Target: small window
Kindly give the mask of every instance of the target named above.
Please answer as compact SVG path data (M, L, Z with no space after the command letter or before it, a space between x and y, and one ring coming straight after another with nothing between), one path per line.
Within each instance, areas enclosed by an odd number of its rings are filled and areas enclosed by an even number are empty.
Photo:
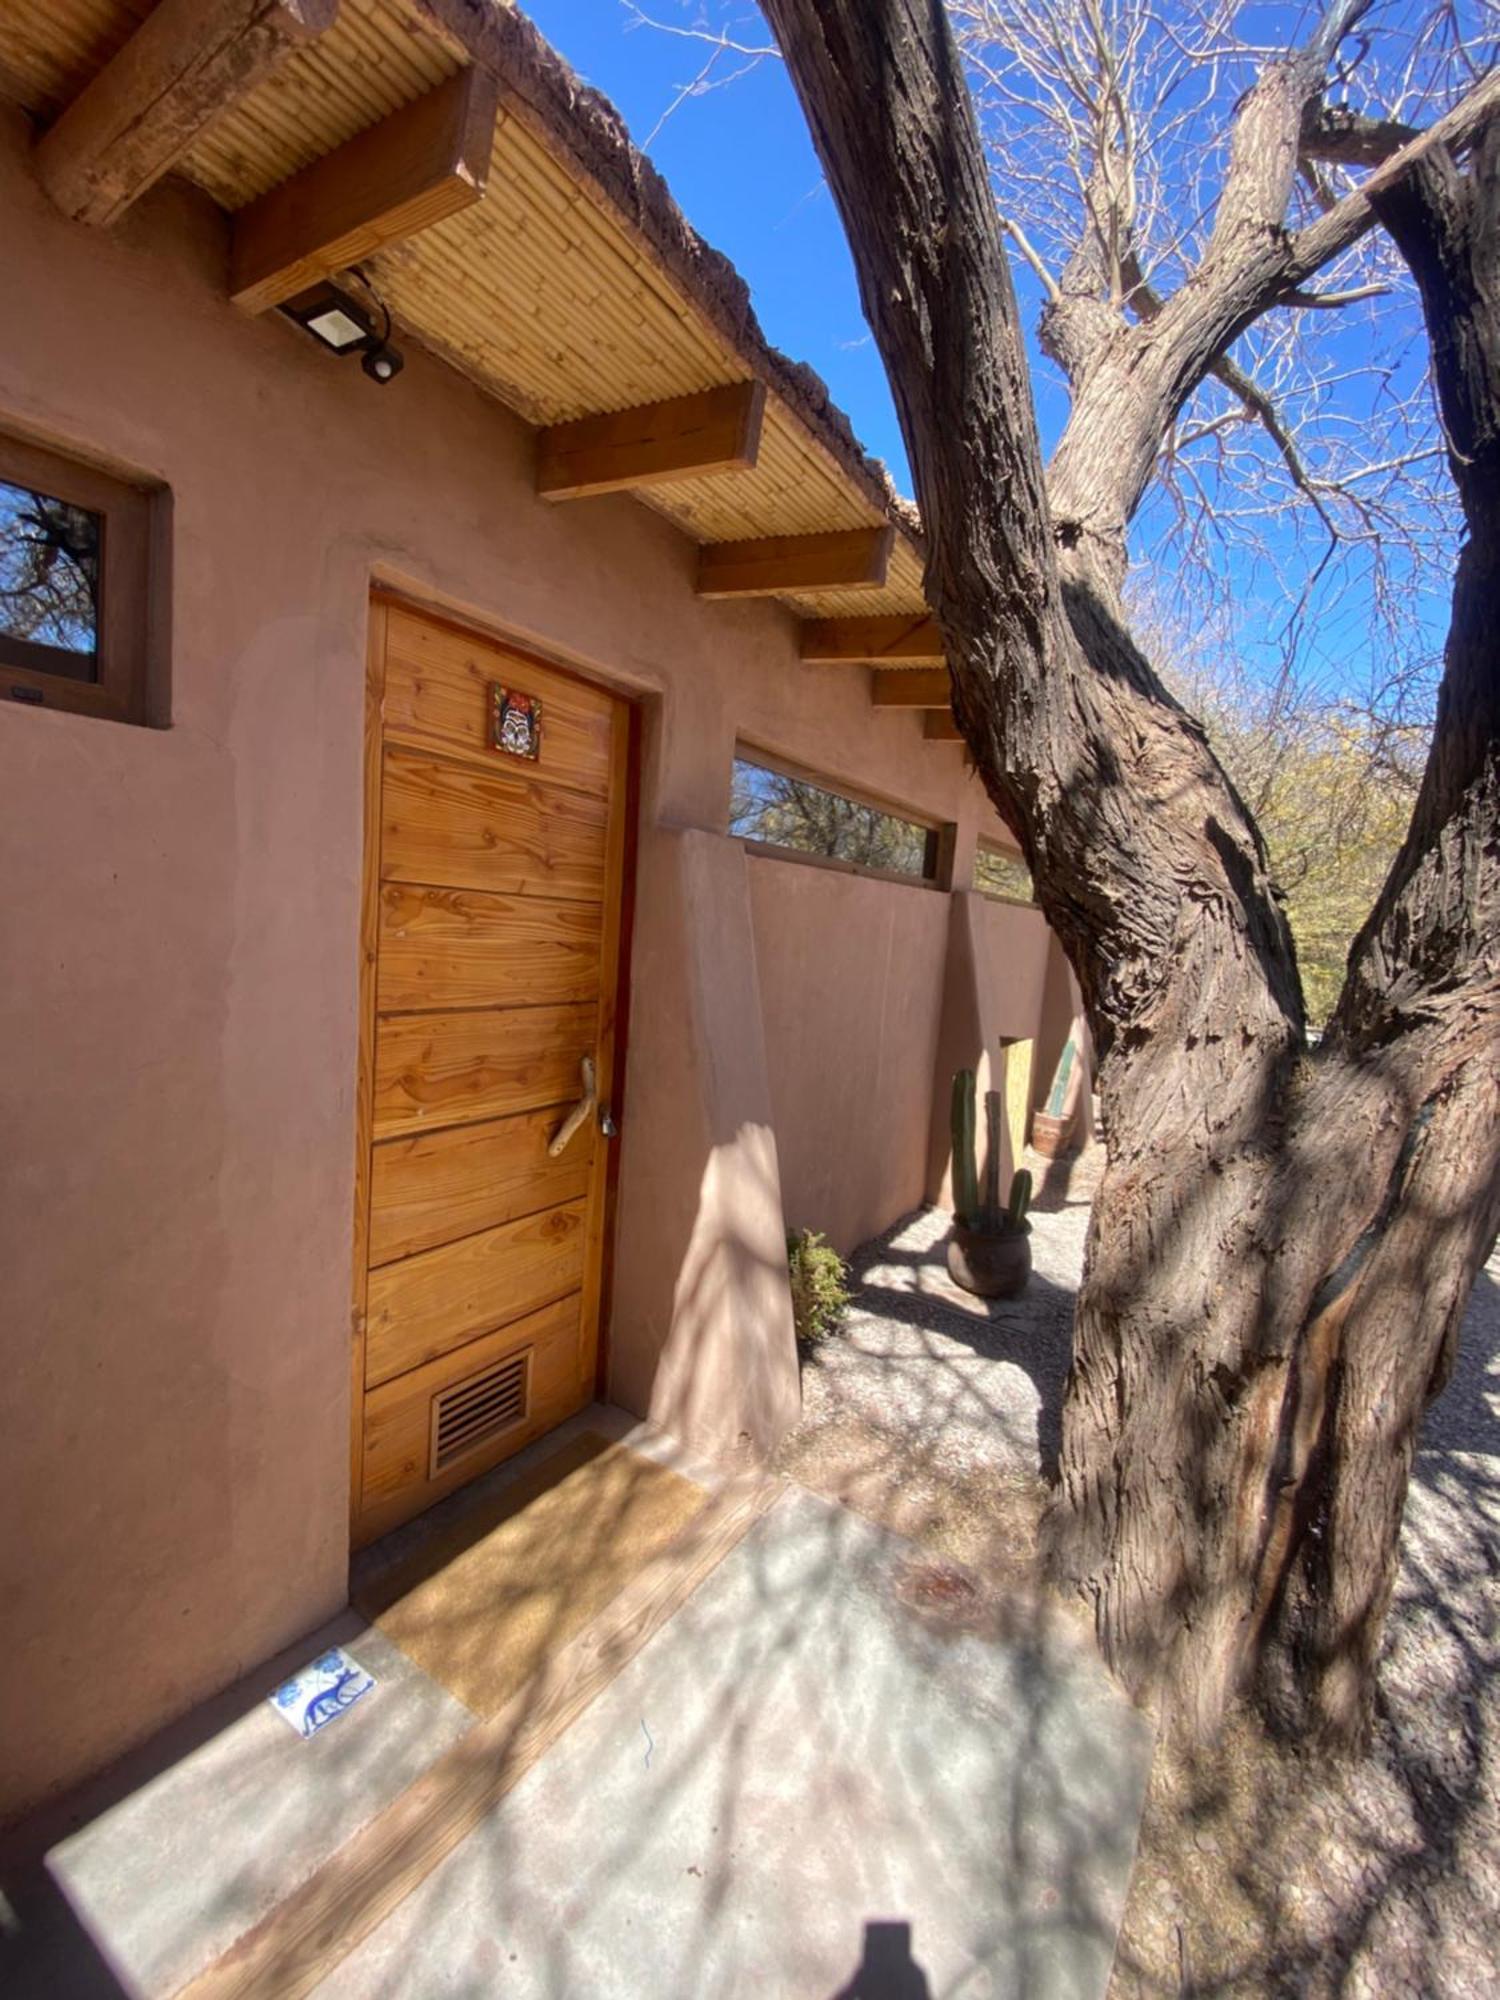
M739 755L734 764L729 830L732 835L762 846L855 871L931 882L937 874L940 838L939 830L854 798L788 770Z
M131 721L146 720L148 650L150 641L152 496L123 482L40 449L0 436L0 695L7 701Z
M1020 855L982 841L976 852L974 867L974 886L985 894L1011 901L1030 903L1034 901L1034 890L1029 870Z

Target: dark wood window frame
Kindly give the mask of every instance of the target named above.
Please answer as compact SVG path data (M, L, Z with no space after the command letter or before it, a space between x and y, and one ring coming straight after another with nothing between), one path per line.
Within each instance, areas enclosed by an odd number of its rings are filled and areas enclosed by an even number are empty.
M36 663L34 656L44 649L0 632L0 700L10 706L27 705L132 723L165 722L165 716L152 713L161 691L153 685L154 647L161 633L160 609L165 580L162 516L167 498L163 490L147 490L77 460L0 432L0 480L40 492L97 514L103 519L95 678L89 681Z

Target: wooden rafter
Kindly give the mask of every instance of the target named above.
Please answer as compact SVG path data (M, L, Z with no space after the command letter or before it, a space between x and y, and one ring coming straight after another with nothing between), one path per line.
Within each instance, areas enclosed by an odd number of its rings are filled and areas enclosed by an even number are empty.
M757 461L765 404L765 386L757 380L726 385L617 412L588 417L542 429L538 439L537 492L544 498L559 500L641 488L685 477L752 469Z
M808 663L892 665L918 665L943 662L945 657L941 636L935 620L920 613L911 615L850 617L810 620L803 624L801 636L801 658Z
M381 249L461 210L481 198L488 173L498 106L498 85L486 71L471 66L360 134L244 208L235 219L230 288L234 301L250 312L261 312Z
M951 714L938 711L928 711L924 717L924 735L928 740L947 742L963 742L961 730Z
M697 591L704 598L754 597L806 590L883 587L896 531L887 526L821 533L709 544L700 549Z
M35 169L51 198L69 217L99 226L110 224L178 162L215 117L262 81L285 58L326 31L336 19L339 0L160 0L137 30L37 142Z
M948 710L951 700L951 680L946 668L932 669L876 670L871 674L872 704L878 708Z

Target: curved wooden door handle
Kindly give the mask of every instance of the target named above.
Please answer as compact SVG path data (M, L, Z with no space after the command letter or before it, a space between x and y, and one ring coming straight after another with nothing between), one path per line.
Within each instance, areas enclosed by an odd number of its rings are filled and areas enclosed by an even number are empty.
M557 1130L548 1145L548 1157L559 1157L593 1112L597 1099L597 1082L595 1062L593 1056L585 1055L580 1062L582 1094Z

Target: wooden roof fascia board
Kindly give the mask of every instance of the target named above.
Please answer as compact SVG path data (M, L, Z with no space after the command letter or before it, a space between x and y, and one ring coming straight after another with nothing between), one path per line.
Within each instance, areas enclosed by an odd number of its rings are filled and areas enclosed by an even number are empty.
M40 137L34 155L37 174L55 204L72 219L102 227L111 223L184 157L212 121L298 50L328 31L337 17L339 0L162 0Z
M537 492L553 501L640 488L681 478L754 469L758 455L766 397L765 383L751 380L544 428L538 438Z
M810 620L802 626L799 651L804 662L899 667L944 661L945 656L941 633L931 616L857 617Z
M471 205L482 197L488 174L498 107L498 86L489 72L473 67L459 72L271 190L235 217L231 263L230 296L247 312L262 312L377 251Z
M890 526L707 544L700 547L696 590L700 598L713 599L770 596L801 589L836 589L881 588L885 582L895 530Z
M875 670L871 671L871 697L873 706L880 708L949 711L953 692L948 669L944 667L935 669Z
M924 736L928 741L961 742L965 740L958 724L951 713L929 710L924 716Z

